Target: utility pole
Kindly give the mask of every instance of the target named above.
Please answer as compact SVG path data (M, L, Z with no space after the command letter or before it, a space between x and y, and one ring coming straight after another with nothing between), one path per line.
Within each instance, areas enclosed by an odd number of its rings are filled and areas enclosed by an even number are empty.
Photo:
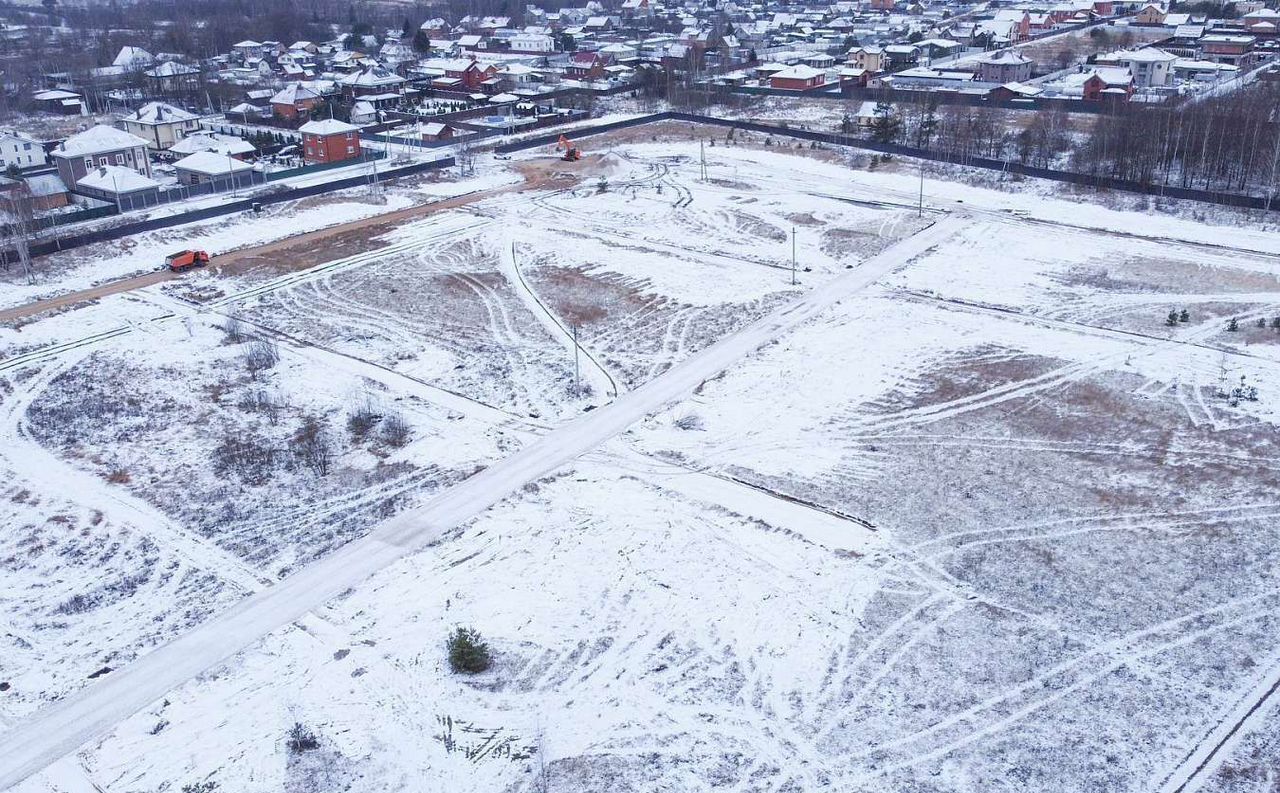
M579 350L578 335L578 327L576 323L571 326L574 346L574 392L575 396L581 396L580 381Z
M701 172L701 180L706 182L707 176L705 153L705 141L700 141L700 150Z
M924 175L924 169L925 161L921 158L920 169L919 198L918 203L918 217L921 217L923 212Z
M796 247L796 236L797 232L795 227L793 225L792 232L792 255L791 278L791 285L794 286L797 284L796 275L797 264Z

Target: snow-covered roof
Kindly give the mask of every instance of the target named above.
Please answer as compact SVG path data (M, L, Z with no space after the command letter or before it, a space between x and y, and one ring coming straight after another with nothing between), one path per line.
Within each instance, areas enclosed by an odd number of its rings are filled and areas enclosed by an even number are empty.
M124 118L128 121L141 124L156 125L174 123L182 123L196 120L200 118L195 114L163 102L150 102Z
M1099 67L1094 69L1086 80L1096 76L1108 86L1115 85L1128 85L1133 79L1131 73L1128 68L1110 67Z
M290 83L270 98L271 104L283 104L294 105L301 101L305 101L319 99L319 95L314 91L298 83Z
M35 92L32 98L37 101L59 101L67 99L80 99L80 94L68 91L57 89L52 89Z
M133 46L123 46L111 65L125 68L143 66L153 63L155 59L153 55L144 49Z
M824 74L823 70L803 65L795 65L787 68L772 75L775 78L789 79L808 80Z
M381 87L391 85L398 85L404 83L405 79L380 66L376 66L344 76L340 81L345 85L356 87Z
M115 127L99 124L87 130L68 137L54 153L70 156L88 155L119 150L147 145L147 141Z
M1009 82L999 86L1008 91L1021 96L1030 97L1039 95L1044 90L1037 86L1029 85L1017 82Z
M67 189L61 178L55 172L28 176L24 179L31 194L35 196L46 196L66 193Z
M986 53L978 57L977 61L981 63L995 65L1018 65L1030 63L1031 59L1016 50L1003 50L992 53Z
M128 193L158 187L158 182L140 174L131 168L117 165L98 166L77 181L77 185L114 193Z
M154 78L162 78L193 74L197 74L200 70L196 67L177 63L173 61L166 61L152 69L147 70L146 74Z
M175 169L211 175L238 173L251 170L253 166L229 156L212 151L198 151L183 158L174 163Z
M173 154L180 155L185 155L203 151L208 151L226 154L246 154L254 151L255 147L250 143L238 137L216 133L198 133L187 136L170 147L169 151Z
M1178 56L1154 47L1149 47L1135 50L1121 50L1098 58L1099 62L1103 60L1117 62L1144 62L1151 63L1176 61Z
M340 134L357 131L358 128L350 124L334 119L324 119L322 120L313 120L299 127L299 131L305 134L324 135Z

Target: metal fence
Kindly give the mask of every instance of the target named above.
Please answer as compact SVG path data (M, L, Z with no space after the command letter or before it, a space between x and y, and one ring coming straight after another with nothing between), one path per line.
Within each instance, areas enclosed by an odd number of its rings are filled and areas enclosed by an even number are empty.
M1029 166L1019 162L955 154L895 144L880 143L837 132L819 132L676 111L666 111L621 121L574 129L573 136L579 138L665 121L678 121L729 128L886 154L904 156L1044 179L1103 190L1110 190L1252 209L1280 209L1280 202L1273 197L1245 195L1138 182L1097 175ZM547 145L556 141L559 136L553 133L495 147L496 151L506 153Z
M111 227L32 243L30 249L31 255L41 255L91 244L118 239L128 236L250 210L257 205L269 205L369 184L372 175L360 175L330 182L299 187L281 187L278 191L164 217L126 223ZM455 158L449 157L435 161L416 163L379 173L378 178L384 181L454 166ZM113 214L116 208L109 207Z

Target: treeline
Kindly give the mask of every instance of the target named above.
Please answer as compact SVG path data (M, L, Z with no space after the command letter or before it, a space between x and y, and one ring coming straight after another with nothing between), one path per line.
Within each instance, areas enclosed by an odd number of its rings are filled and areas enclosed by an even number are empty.
M1019 111L979 106L940 105L923 92L919 101L910 103L877 103L872 119L845 117L841 126L845 133L866 135L877 141L923 148L942 153L958 163L975 156L1140 183L1261 196L1274 194L1280 170L1280 126L1276 117L1280 88L1270 83L1257 83L1231 93L1151 107L1136 102L1096 116L1051 110Z
M1071 157L1072 168L1085 173L1109 176L1143 183L1265 196L1274 192L1280 153L1280 132L1275 115L1280 89L1271 83L1258 83L1232 93L1168 107L1150 108L1130 106L1114 114L1099 117Z

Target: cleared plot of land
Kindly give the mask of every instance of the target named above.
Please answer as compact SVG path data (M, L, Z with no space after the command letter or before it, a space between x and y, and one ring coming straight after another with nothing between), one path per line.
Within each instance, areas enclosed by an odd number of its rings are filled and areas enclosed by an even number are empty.
M6 376L2 383L4 514L3 560L6 572L4 635L6 651L0 681L8 683L5 716L28 712L43 700L84 686L90 674L122 664L366 531L369 527L464 477L513 448L516 438L414 393L396 392L314 352L265 343L261 337L234 341L206 322L171 323L164 335L128 334L95 351L91 347Z
M1041 225L990 212L1010 199L970 190L963 217L913 239L912 258L871 289L789 332L616 438L130 718L80 756L90 778L109 789L152 790L212 779L224 790L581 790L903 791L1154 790L1276 666L1280 498L1280 380L1262 329L1223 330L1226 317L1270 312L1280 267L1269 257ZM6 549L15 575L57 582L6 601L28 647L16 655L25 691L7 721L44 695L72 690L108 652L137 653L282 574L357 536L376 520L525 445L534 434L569 431L569 415L650 381L808 288L815 290L936 218L882 199L913 199L914 177L860 176L825 162L746 147L710 148L705 182L695 144L614 141L574 188L498 198L388 234L386 248L307 271L228 282L197 309L160 300L177 318L133 325L109 346L10 374L4 435L48 456L43 479L7 494L2 513L25 527ZM1272 783L1274 718L1268 705L1205 775L1216 792ZM449 674L442 639L457 625L478 627L494 649L495 668L474 678ZM224 341L220 313L240 314L261 337L285 334L276 364L250 371L254 341ZM330 473L317 477L298 438L311 416L338 440ZM88 501L51 497L53 476L77 476ZM317 736L317 748L290 752L284 737L298 721ZM23 330L45 341L68 331L71 314ZM404 446L383 434L391 412L412 428ZM593 393L571 394L576 326L581 377ZM350 422L367 403L379 418L360 434ZM55 682L32 670L65 654ZM86 327L101 329L107 303L86 310ZM1186 307L1189 321L1164 325L1168 309ZM793 227L800 284L789 283ZM104 643L86 631L124 622ZM165 345L151 327L187 336ZM49 790L37 777L21 793Z

